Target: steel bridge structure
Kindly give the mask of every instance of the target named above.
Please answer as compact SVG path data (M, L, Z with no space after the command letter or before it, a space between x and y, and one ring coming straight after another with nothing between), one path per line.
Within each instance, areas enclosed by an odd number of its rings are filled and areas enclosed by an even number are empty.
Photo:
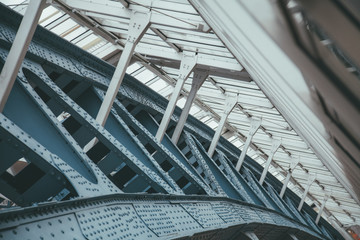
M344 239L324 218L316 219L318 214L289 189L280 195L283 184L271 174L267 174L259 183L264 168L247 155L239 171L236 166L241 151L222 137L211 155L206 151L210 146L214 131L194 117L189 115L176 145L171 139L181 114L181 108L176 108L163 138L159 140L156 134L169 101L126 74L104 125L97 123L96 118L115 70L113 66L97 58L41 27L37 27L6 104L0 116L0 193L12 202L0 212L0 239L206 239ZM22 16L0 4L0 61L3 68ZM92 141L94 145L87 151L82 150Z

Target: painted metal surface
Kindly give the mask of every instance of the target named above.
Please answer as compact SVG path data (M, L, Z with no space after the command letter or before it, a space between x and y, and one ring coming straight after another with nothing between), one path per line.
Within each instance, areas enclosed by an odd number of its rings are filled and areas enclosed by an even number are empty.
M232 150L220 144L213 159L207 154L204 146L210 143L211 130L204 128L202 123L197 122L190 127L187 125L176 146L166 133L161 143L154 137L159 127L158 123L165 111L166 102L153 92L143 87L133 78L126 76L114 102L106 123L103 127L95 119L113 73L114 68L74 47L42 29L39 29L23 63L7 103L0 117L0 192L17 206L0 212L0 239L22 239L26 238L53 239L65 239L71 236L77 239L164 239L186 237L201 237L219 239L237 238L247 231L253 232L261 238L275 239L289 233L295 234L298 239L341 239L337 233L322 221L317 225L310 221L315 212L305 207L302 214L294 208L284 206L276 191L268 187L269 178L265 178L264 187L258 183L253 173L260 174L255 168L245 162L241 172L237 172L229 159L237 156ZM10 23L0 25L0 58L3 63L15 33ZM86 154L82 148L95 137L99 140ZM168 132L175 128L173 120L180 114L171 117ZM13 172L21 165L27 165L17 173ZM303 215L309 221L301 221L297 216Z

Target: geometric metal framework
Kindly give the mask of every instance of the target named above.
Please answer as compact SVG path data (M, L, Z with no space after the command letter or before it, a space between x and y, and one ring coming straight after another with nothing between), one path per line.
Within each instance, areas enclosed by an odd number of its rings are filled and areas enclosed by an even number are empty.
M334 151L328 131L314 114L305 107L296 97L303 97L309 104L310 92L299 72L290 61L279 61L284 54L271 54L268 38L280 40L287 34L276 19L273 25L267 23L267 14L273 14L283 22L284 16L276 11L272 5L288 2L290 7L294 1L285 1L279 0L271 4L266 1L258 9L254 1L248 2L231 1L225 6L214 1L208 6L219 4L211 14L205 14L206 4L200 4L195 0L159 0L155 1L141 0L112 1L102 0L53 0L43 11L39 24L49 30L90 53L116 66L127 42L132 12L151 12L150 26L137 44L127 72L164 97L168 99L172 96L176 85L182 56L197 54L197 71L207 71L209 75L196 94L189 113L215 130L219 124L224 104L228 95L239 94L238 103L226 120L221 136L242 150L249 146L245 153L264 166L270 152L272 139L281 139L282 143L272 160L268 171L281 181L285 180L290 162L295 158L300 157L300 162L289 177L288 187L299 196L303 196L309 173L318 175L304 200L318 212L324 195L330 194L323 211L328 221L335 222L344 228L359 224L360 216L359 199L356 195L358 182L357 172L358 168L343 162L349 156L337 156ZM249 30L250 34L259 23L254 18L265 21L264 26L271 27L267 35L259 37L258 32L249 39L250 45L243 48L247 51L254 42L263 47L261 53L268 53L272 59L266 62L250 61L251 55L242 60L227 39L241 23L241 27ZM264 85L259 77L268 74L258 74L254 69L254 63L261 64L257 70L264 71L268 70L266 63L272 64L285 75L280 77L275 74L270 81L271 85ZM182 87L177 104L181 109L191 96L192 74ZM22 14L27 7L27 1L0 0ZM245 9L255 11L250 17L246 14L239 14L233 9L242 5L250 5ZM251 124L256 119L262 120L258 131L249 139ZM217 24L226 19L216 20L222 8L230 8L224 13L230 20L229 24ZM296 17L300 8L293 8L289 11ZM281 27L281 31L270 31L277 24ZM231 20L236 17L245 18L236 21L233 27ZM247 41L242 39L233 42L243 44ZM285 89L287 85L292 86L294 92ZM235 16L228 16L232 9ZM288 44L292 43L294 39L289 39ZM344 144L348 148L352 144ZM302 53L296 53L296 58Z
M263 184L258 183L263 168L247 155L239 173L234 168L240 154L240 150L223 138L220 139L212 158L206 153L215 131L193 117L189 116L176 146L170 138L182 110L176 108L162 142L156 140L155 135L168 101L127 74L116 97L105 125L101 126L95 119L115 68L42 28L38 28L30 45L4 109L0 116L0 155L2 160L0 171L0 185L1 193L9 204L0 214L0 239L23 239L27 237L34 239L62 239L71 237L78 239L197 239L201 238L226 239L344 239L327 221L321 218L318 224L314 223L317 213L305 203L300 212L296 209L301 199L294 193L288 190L280 199L281 182L268 173ZM5 7L0 5L0 62L5 61L21 17ZM98 140L86 154L82 149L94 137Z

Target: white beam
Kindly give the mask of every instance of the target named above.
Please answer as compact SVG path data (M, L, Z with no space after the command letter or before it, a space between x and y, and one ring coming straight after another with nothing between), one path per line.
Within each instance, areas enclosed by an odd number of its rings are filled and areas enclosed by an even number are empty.
M279 198L283 198L284 195L287 188L287 186L291 178L293 170L294 170L299 163L300 162L300 158L298 157L293 157L288 170L287 173L287 175L284 182L279 196L281 197Z
M309 190L312 184L315 180L316 179L316 175L309 175L307 182L307 185L303 194L302 198L298 207L298 211L302 211L301 210L305 201L305 199L307 196Z
M329 197L329 194L327 193L326 192L322 203L320 208L316 219L315 222L317 224L319 223L320 219L326 203Z
M113 103L118 92L127 68L137 43L138 43L148 28L150 24L150 13L133 12L129 25L128 36L126 44L116 68L113 76L110 83L102 104L98 113L96 119L102 126L104 126L110 111Z
M239 171L240 171L242 165L246 156L247 151L251 143L253 137L259 128L261 124L261 119L257 119L253 118L250 123L250 129L246 140L245 145L243 149L236 165L236 170Z
M274 139L272 143L271 149L270 151L270 155L269 153L268 158L265 164L264 169L261 176L259 181L260 185L262 185L264 181L268 171L270 165L274 155L277 150L280 146L281 144L281 140L275 139Z
M184 84L186 80L189 76L195 67L197 63L197 55L189 55L183 54L183 56L180 67L178 79L170 99L163 117L155 137L160 142L161 142L164 136L172 115L176 106L177 101Z
M34 33L41 14L46 2L45 0L31 0L29 3L24 16L19 27L3 68L1 72L0 79L0 112L2 112L4 108L18 73L20 67L24 58Z
M248 232L243 233L249 238L252 240L259 240L259 239L254 232L252 232L248 231Z
M332 218L334 217L329 217L328 219L331 224L335 229L339 231L339 233L345 238L343 239L350 240L354 240L349 234L343 227L339 225L335 219Z
M148 28L150 24L150 12L133 12L131 16L131 20L129 25L127 42L126 43L116 68L113 76L111 80L105 96L97 115L96 120L101 126L105 126L106 121L108 117L114 101L116 97L126 72L126 69L130 61L137 43L139 42L141 38ZM98 139L94 138L84 147L84 151L86 152L96 144L97 140Z
M293 234L289 234L290 237L294 240L298 240L298 238Z
M172 137L172 143L177 144L189 113L197 92L207 77L208 75L208 71L201 70L197 69L194 70L194 71L191 90L188 96L184 107L181 113L180 117L178 121Z
M236 105L238 100L238 95L234 96L230 96L230 95L226 97L225 103L224 110L217 128L212 140L211 144L208 150L208 154L211 158L213 156L216 146L221 135L221 133L228 117L231 112Z

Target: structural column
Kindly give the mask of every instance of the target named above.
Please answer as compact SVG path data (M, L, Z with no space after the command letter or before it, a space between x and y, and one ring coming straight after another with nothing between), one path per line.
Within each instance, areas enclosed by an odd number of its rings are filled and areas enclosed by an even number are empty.
M276 139L274 139L272 143L271 150L267 160L265 164L264 169L261 176L259 181L260 185L262 185L264 181L268 171L270 165L274 155L279 147L280 147L281 143L281 141Z
M160 124L157 132L155 138L160 142L161 142L164 136L172 115L175 109L178 98L185 82L195 67L197 62L197 55L193 56L190 56L183 54L180 67L178 79L173 92L170 99L163 117Z
M309 175L309 177L307 181L307 185L304 192L300 203L298 207L298 211L301 211L302 208L306 197L311 186L314 181L315 181L316 177L315 175Z
M150 22L151 12L144 13L142 12L132 12L132 13L129 25L128 34L127 40L125 46L121 55L114 73L109 85L106 93L97 115L96 120L101 126L105 126L106 121L108 117L114 101L116 97L122 82L135 48L137 44L150 26ZM88 151L97 143L97 139L93 138L88 144L84 146L84 152Z
M296 158L292 158L292 160L290 164L289 168L287 172L287 175L283 184L280 194L280 198L284 198L283 197L287 188L287 186L291 178L292 174L292 173L295 168L299 163L300 162L300 158L298 157L294 157Z
M244 234L249 238L252 240L259 240L259 239L255 233L253 232L245 232Z
M293 234L290 234L288 235L292 238L290 239L297 240L299 239Z
M118 92L127 68L133 54L135 48L137 44L145 33L150 25L150 19L151 13L133 12L131 16L128 32L128 35L126 43L114 73L103 101L99 111L96 118L97 122L104 126Z
M223 113L217 128L212 140L211 144L208 150L208 154L211 158L213 155L216 147L222 131L226 121L230 113L238 102L238 95L234 96L227 96L227 98L225 102L225 105Z
M245 159L247 151L251 143L253 137L259 128L261 124L261 119L251 119L250 128L245 144L240 156L236 165L236 170L239 171L240 171L242 165Z
M317 224L319 223L323 210L329 197L329 194L325 193L325 195L322 203L320 208L316 219L315 222Z
M16 78L18 74L19 69L22 63L34 33L41 14L46 2L45 0L31 0L29 3L24 16L19 27L3 68L1 72L0 79L0 112L2 112L4 108Z
M332 226L343 236L345 240L354 240L350 235L344 228L340 223L331 216L328 219Z
M192 104L195 98L197 92L207 77L208 75L208 71L206 70L195 69L193 78L192 82L192 86L183 109L181 113L180 117L178 121L172 137L172 142L176 145L179 139L184 126L188 116Z

